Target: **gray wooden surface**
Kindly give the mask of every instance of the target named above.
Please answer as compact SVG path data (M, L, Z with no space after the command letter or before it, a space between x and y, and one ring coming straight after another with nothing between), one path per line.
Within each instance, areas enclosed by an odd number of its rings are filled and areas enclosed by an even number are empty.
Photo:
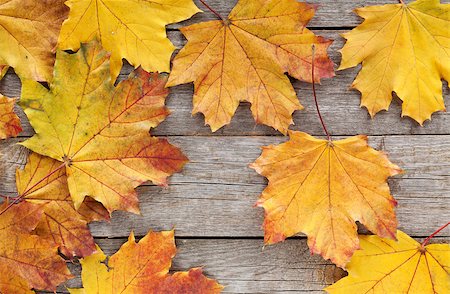
M90 226L100 246L109 254L114 253L126 239L131 229L141 237L150 229L159 230L175 228L179 250L172 270L182 270L202 265L206 273L226 286L224 293L290 293L317 292L343 276L344 272L318 256L311 256L302 235L290 239L283 243L263 248L262 230L263 210L252 207L267 182L247 166L259 156L261 146L283 142L288 139L269 128L255 125L247 103L240 106L231 124L215 133L210 132L201 115L191 116L193 85L173 87L167 104L173 112L169 118L151 133L167 138L182 149L191 161L182 172L171 177L168 189L149 184L138 187L142 216L119 212L114 213L111 223L95 223ZM369 134L369 143L375 148L386 151L393 162L405 169L406 173L389 180L392 192L399 203L397 211L400 229L420 240L450 219L450 114L444 112L433 115L433 120L421 127L408 118L400 118L401 104L396 98L389 111L378 114L372 121L365 110L359 107L359 93L348 89L358 70L357 68L338 72L336 78L324 80L317 92L322 111L330 131L336 138L359 134ZM340 34L357 25L361 20L351 12L355 7L380 4L380 1L346 0L316 0L310 2L319 4L317 15L309 25L316 33L335 40L329 52L335 63L339 64L340 54L336 51L344 45ZM25 129L18 138L0 142L0 194L12 195L15 191L14 170L25 163L27 151L15 144L32 135L33 131L22 112L17 109ZM296 125L290 129L301 130L316 135L323 135L316 115L310 85L295 80L294 85L305 110L296 112L294 118ZM20 97L20 81L11 70L0 83L0 93L12 97ZM208 0L210 4L225 16L236 1ZM184 44L184 39L177 30L180 24L169 26L168 35L179 48ZM210 12L204 12L181 24L189 24L214 18ZM446 230L434 242L449 242L450 230ZM133 68L125 65L120 78L124 78ZM445 103L449 105L449 88L444 84ZM66 286L81 286L78 278ZM79 274L79 266L70 265L75 274ZM382 3L397 3L392 0L387 0Z

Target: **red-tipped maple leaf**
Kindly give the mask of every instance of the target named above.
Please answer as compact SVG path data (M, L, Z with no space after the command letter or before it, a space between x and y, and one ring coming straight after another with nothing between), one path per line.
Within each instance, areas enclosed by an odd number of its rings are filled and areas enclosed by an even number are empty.
M61 252L68 257L77 256L82 257L90 255L95 252L96 248L93 238L86 223L94 220L109 219L109 214L103 206L90 198L87 198L76 212L67 187L67 181L64 169L56 169L61 164L53 159L32 153L29 158L27 164L23 170L17 170L16 175L16 183L19 196L27 201L32 203L41 204L43 208L43 215L35 230L39 236L46 238L60 246Z
M178 148L171 145L164 139L150 137L149 130L163 121L169 112L164 104L168 91L165 87L167 76L155 73L148 73L141 69L137 69L125 80L114 86L110 79L109 68L110 54L103 50L97 41L82 45L78 52L74 54L58 51L55 65L54 78L49 90L38 83L30 80L23 80L21 104L37 134L22 144L35 152L52 158L60 162L67 177L68 188L77 210L88 195L102 203L109 212L119 209L139 213L137 194L134 188L147 180L160 185L166 185L168 176L180 170L188 160Z
M83 289L70 289L71 294L94 293L105 294L128 293L138 294L161 293L183 293L212 294L219 293L223 287L215 281L204 276L201 269L195 268L185 272L178 272L169 276L169 270L171 266L171 260L175 256L176 250L174 235L174 230L161 232L150 232L138 242L135 241L134 233L130 234L128 241L113 255L108 259L107 266L105 263L106 257L99 247L97 253L81 260Z

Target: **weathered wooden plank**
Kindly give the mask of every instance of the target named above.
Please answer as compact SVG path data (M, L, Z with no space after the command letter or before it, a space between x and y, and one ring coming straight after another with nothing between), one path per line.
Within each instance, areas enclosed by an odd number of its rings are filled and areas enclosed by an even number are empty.
M360 107L360 93L349 88L359 69L355 68L338 72L336 77L332 79L325 79L317 88L318 97L325 120L331 132L336 135L352 135L360 133L372 135L403 134L449 134L450 113L442 112L434 114L431 121L425 122L425 127L421 127L414 121L408 118L401 118L401 104L399 98L395 99L389 111L378 114L375 119L371 119L366 110ZM167 104L173 113L162 124L155 129L154 134L159 135L213 135L208 127L204 125L204 116L199 114L194 117L191 116L193 85L183 85L172 88ZM303 82L294 81L294 86L305 109L294 113L294 120L296 124L292 129L305 131L312 134L319 135L323 134L316 112L312 96L311 85ZM260 125L256 125L249 109L249 103L242 103L235 115L230 125L226 126L214 134L219 135L281 135L272 128ZM0 93L12 97L20 97L20 80L10 71L0 83ZM330 50L330 56L337 65L340 61L340 55L337 50L343 46L343 40L339 35L340 31L316 31L321 35L336 40ZM20 136L30 136L33 131L23 113L18 109L25 129ZM170 36L177 46L181 46L183 42L179 32L171 32ZM122 69L121 79L125 78L133 68L128 65ZM444 93L447 105L449 103L450 91L448 87L443 85Z
M265 184L265 180L247 166L260 155L262 146L281 143L287 141L289 137L236 137L223 137L213 136L207 137L183 136L169 137L171 143L181 148L185 154L189 157L190 161L180 174L175 174L171 179L171 184L205 184L214 183L228 185L240 185ZM391 160L405 170L404 174L397 176L392 180L419 179L430 179L448 181L450 177L450 135L399 135L395 136L369 136L369 144L376 149L385 151ZM24 137L0 141L0 172L2 176L0 187L3 191L12 191L14 186L14 170L26 163L28 153L25 148L15 144L26 139ZM334 137L335 141L345 137Z
M91 226L93 234L100 237L124 237L132 228L139 234L144 234L149 227L160 229L169 229L175 225L179 236L211 236L216 237L227 236L231 237L262 236L261 226L263 215L262 209L252 207L265 186L266 180L248 168L248 164L256 159L260 153L259 146L279 143L287 139L282 137L171 137L170 141L181 147L191 160L181 174L177 174L172 177L168 189L149 185L138 188L140 197L142 216L138 216L121 212L114 213L111 224L97 223ZM385 150L393 161L406 170L406 173L390 180L392 191L399 203L398 212L400 228L415 236L425 236L450 219L450 135L426 136L402 136L370 137L371 146ZM0 162L0 173L3 173L0 185L0 193L10 193L14 191L14 168L25 162L26 154L23 149L13 144L14 139L0 144L0 153L4 154Z
M382 1L378 0L310 0L305 2L318 5L318 9L314 17L308 25L308 27L314 28L339 27L354 27L361 23L362 20L353 12L355 8L372 5L393 4L399 3L399 0L386 0ZM217 18L210 12L197 0L195 0L198 7L206 13L200 13L192 17L191 19L181 23L169 26L169 28L178 28L182 26L188 25L208 20L216 20ZM237 0L230 0L226 1L218 0L207 0L207 3L224 17L228 16L228 14L237 2ZM449 3L445 0L441 3ZM404 1L408 3L412 1Z
M194 267L202 266L207 276L216 279L226 287L223 293L320 293L321 289L345 276L345 272L316 255L310 256L305 239L294 239L272 246L263 247L262 239L245 239L241 240L219 239L185 239L181 238L176 240L178 251L172 267L172 271L184 271ZM98 243L107 255L114 254L127 239L96 239ZM81 287L80 270L79 265L71 265L72 273L77 277L67 283L68 287ZM448 239L437 237L431 241L437 243L448 242Z
M165 190L155 187L144 186L139 189L142 215L138 216L122 212L116 212L110 224L100 223L92 223L91 230L95 236L111 237L121 237L133 228L137 233L142 234L150 227L161 229L177 228L180 236L231 237L244 237L251 236L259 237L263 235L261 228L263 217L262 209L253 207L258 195L263 189L264 185L239 186L218 184L214 185L186 184L182 185L175 185ZM446 188L438 190L436 189L441 183L434 181L404 181L397 184L401 187L393 191L399 204L397 210L400 228L415 236L423 236L430 233L450 219L449 206L450 199L448 197L450 190ZM414 186L418 188L414 191L408 191ZM438 191L434 193L428 192L434 190Z

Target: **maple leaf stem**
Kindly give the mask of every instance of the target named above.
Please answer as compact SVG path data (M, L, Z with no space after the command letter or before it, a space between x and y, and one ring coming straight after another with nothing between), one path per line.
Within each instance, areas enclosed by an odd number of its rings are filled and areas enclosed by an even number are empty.
M404 6L405 4L403 0L399 0L399 3L403 4Z
M323 118L321 114L320 110L316 93L315 84L315 78L314 80L315 72L315 66L314 62L315 58L315 46L313 43L312 48L312 85L313 95L317 112L319 118L323 129L327 136L328 141L332 142L331 141L331 137L324 122Z
M211 7L203 0L199 0L204 6L219 18L223 21L225 21L225 19L215 10Z
M431 239L441 231L446 228L446 227L450 225L450 222L447 222L446 224L442 226L429 236L422 242L421 246L422 248L426 246Z
M10 197L0 196L7 199L14 199L5 209L0 212L0 216L1 215L4 213L14 205L20 202L27 194L27 193L31 191L40 184L44 181L50 177L58 171L64 167L65 167L65 163L63 163L54 170L50 172L46 175L44 177L29 188L25 190L22 194L15 197Z

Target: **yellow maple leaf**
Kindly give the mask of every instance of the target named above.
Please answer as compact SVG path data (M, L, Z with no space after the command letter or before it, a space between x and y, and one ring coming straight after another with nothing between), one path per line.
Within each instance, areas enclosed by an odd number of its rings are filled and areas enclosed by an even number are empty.
M166 25L187 19L196 13L200 11L191 0L155 0L151 1L133 0L68 0L67 4L70 8L69 18L64 22L59 39L59 48L66 50L68 49L76 51L80 47L80 43L89 41L96 37L100 40L104 48L112 53L111 62L111 73L113 78L117 77L122 66L122 58L126 59L136 67L140 66L147 71L170 72L170 58L175 48L166 35Z
M324 290L330 293L416 293L420 294L431 293L450 293L450 244L431 244L423 247L416 241L403 232L397 231L398 242L381 238L377 236L360 236L361 250L356 251L347 267L349 275Z
M346 69L362 63L362 68L352 86L362 93L361 105L366 107L372 116L382 110L388 110L392 97L393 90L403 102L402 109L402 116L409 116L422 125L424 121L431 118L432 113L439 111L446 111L442 94L442 88L441 77L450 82L450 51L449 47L450 33L450 4L440 4L440 0L418 0L407 4L392 4L380 6L373 6L357 9L356 13L365 19L363 23L350 32L342 35L347 41L341 52L342 56L342 61L339 69Z
M128 293L132 294L169 293L190 293L207 294L219 293L223 287L215 281L204 276L201 269L197 268L184 272L179 272L169 275L169 270L171 266L171 261L176 252L174 230L159 232L150 232L138 242L135 241L134 233L130 234L128 241L113 255L109 259L107 265L105 264L106 256L99 247L97 253L81 260L82 270L81 275L84 289L69 289L71 294L83 294L94 293L103 294Z
M29 289L33 288L43 290L56 290L56 286L72 277L64 261L58 254L57 246L45 239L30 233L35 229L41 218L42 212L42 206L25 202L12 205L6 202L0 205L0 293L34 293Z
M53 66L55 58L54 51L63 20L67 17L68 9L64 4L65 0L48 0L44 1L28 0L0 0L0 64L13 67L16 73L21 77L32 79L39 81L50 81L52 76Z
M195 88L193 100L193 114L200 112L204 114L206 123L215 131L229 123L241 100L252 103L251 109L256 122L268 125L283 133L287 133L287 129L292 122L292 113L296 110L302 109L295 92L285 72L298 79L311 82L312 43L316 46L315 62L316 72L314 79L318 81L323 77L334 77L333 65L327 54L327 48L333 42L316 36L305 27L314 14L315 6L293 0L245 1L239 0L227 20L203 22L180 29L189 41L173 60L173 68L168 81L168 86L194 82Z
M63 51L58 51L56 60L54 80L48 90L39 83L29 80L23 80L21 104L37 134L21 144L37 153L50 157L60 162L67 176L69 190L76 208L80 207L85 197L89 196L100 202L111 212L119 209L137 213L139 211L137 196L134 188L147 180L159 185L166 185L168 176L180 170L188 160L179 149L171 145L164 139L150 137L149 130L163 121L170 111L163 105L168 92L165 88L166 76L155 73L151 74L137 68L128 78L115 86L111 83L109 71L109 55L96 41L82 46L76 54L69 54Z
M96 251L94 240L86 223L94 220L109 219L109 214L101 204L89 198L85 199L78 211L76 211L69 193L65 171L57 168L61 163L51 158L32 153L29 157L28 162L23 170L18 169L16 172L16 184L19 197L29 202L42 205L43 209L43 215L35 230L36 234L51 241L60 246L60 252L69 258L76 256L82 257L90 255ZM52 173L55 169L58 172Z
M315 138L305 133L290 131L290 141L276 146L264 147L262 154L251 166L260 174L268 178L269 182L257 204L265 209L265 243L270 244L282 241L286 238L301 232L308 236L308 244L312 253L318 253L343 268L354 252L359 248L356 221L360 222L373 232L382 237L395 238L397 222L394 210L396 202L390 194L387 178L401 172L400 168L390 162L386 155L369 147L365 136L356 136L337 141L329 141Z
M14 112L15 99L8 98L0 94L0 139L4 139L17 136L22 130L19 118Z

